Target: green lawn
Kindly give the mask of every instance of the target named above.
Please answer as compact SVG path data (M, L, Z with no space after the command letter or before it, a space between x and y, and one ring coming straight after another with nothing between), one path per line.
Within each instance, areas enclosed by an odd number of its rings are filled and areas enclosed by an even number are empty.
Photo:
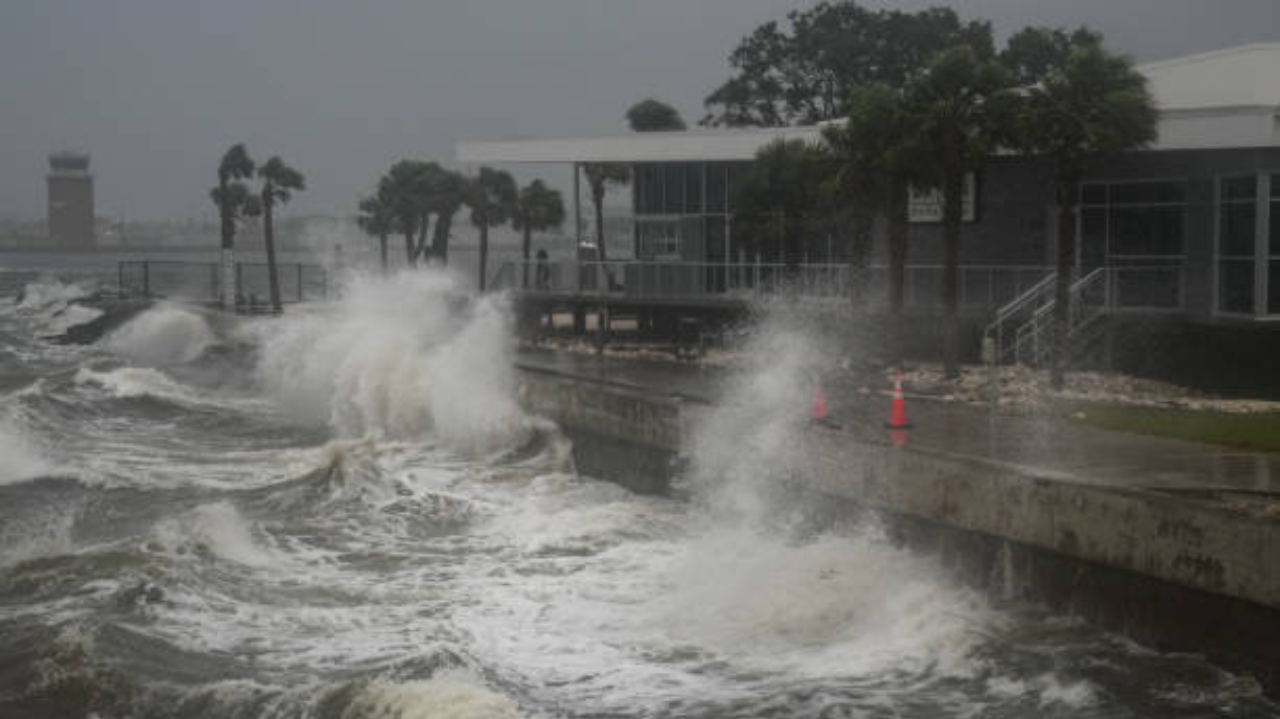
M1070 415L1074 421L1109 429L1159 436L1200 441L1251 450L1274 451L1280 452L1280 412L1254 413L1230 413L1163 408L1140 407L1094 403L1080 403L1073 407Z

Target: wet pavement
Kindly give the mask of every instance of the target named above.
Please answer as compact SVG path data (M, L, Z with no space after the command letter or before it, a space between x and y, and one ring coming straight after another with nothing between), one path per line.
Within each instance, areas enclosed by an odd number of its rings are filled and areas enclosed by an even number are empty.
M906 436L907 447L1016 467L1035 475L1064 481L1165 491L1193 496L1202 495L1280 501L1280 454L1244 451L1210 444L1099 429L1045 413L1028 413L912 395L906 386L908 417L913 426ZM667 362L542 351L523 351L518 364L529 369L559 373L591 381L699 402L716 402L729 376L725 369ZM860 437L876 435L889 439L884 426L890 407L888 387L871 387L880 377L828 379L824 388L830 423Z

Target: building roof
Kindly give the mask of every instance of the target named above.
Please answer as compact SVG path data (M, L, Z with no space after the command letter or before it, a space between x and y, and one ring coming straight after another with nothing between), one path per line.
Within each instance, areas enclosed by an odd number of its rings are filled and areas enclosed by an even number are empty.
M1212 108L1280 108L1280 43L1261 43L1241 46L1141 65L1136 68L1148 77L1153 94L1162 110L1204 110Z
M1158 138L1151 150L1215 149L1280 146L1280 43L1261 43L1242 46L1140 65L1136 68L1149 78L1149 86L1161 113ZM529 137L466 139L457 144L457 159L464 164L514 163L708 161L751 160L758 149L776 138L818 140L821 127L804 126L780 128L737 128L550 138Z
M637 132L615 135L548 138L526 137L464 140L457 145L458 161L465 164L504 163L615 162L712 161L751 160L759 148L776 139L816 141L822 128L814 126L768 128L703 129L669 132Z

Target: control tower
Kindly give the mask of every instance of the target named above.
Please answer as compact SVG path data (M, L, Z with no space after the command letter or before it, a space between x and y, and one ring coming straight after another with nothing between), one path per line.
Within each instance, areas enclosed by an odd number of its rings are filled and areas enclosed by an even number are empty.
M90 156L84 153L62 152L49 155L50 172L47 178L48 210L48 232L55 246L70 249L92 249L95 244L93 176L89 171Z

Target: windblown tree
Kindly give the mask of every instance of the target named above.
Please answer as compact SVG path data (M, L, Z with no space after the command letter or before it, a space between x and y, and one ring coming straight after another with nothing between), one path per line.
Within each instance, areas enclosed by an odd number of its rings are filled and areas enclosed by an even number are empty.
M377 239L379 243L381 265L384 275L388 270L388 243L390 234L394 231L395 225L389 204L376 192L373 196L362 198L358 206L357 224L366 234Z
M528 267L531 257L532 234L559 227L563 224L566 214L562 197L559 192L547 186L540 180L535 180L520 190L512 219L512 226L522 233L521 251L523 260L522 271L522 287L528 288Z
M221 279L222 302L224 309L232 309L235 304L237 290L235 286L234 259L234 240L238 225L244 218L256 215L258 210L257 199L243 181L252 178L255 170L255 164L242 143L237 143L226 151L220 161L217 172L218 185L210 190L210 197L219 210L222 256Z
M669 131L681 131L686 129L686 125L676 108L651 98L640 101L629 108L626 114L626 118L631 129L636 132Z
M907 250L907 194L914 164L920 162L918 147L906 129L907 118L902 92L883 84L874 84L854 89L850 94L846 123L825 127L823 135L837 166L836 181L840 191L853 208L855 244L870 249L872 227L876 214L887 218L889 267L888 300L891 315L900 316L903 307Z
M441 265L447 265L449 256L449 243L454 218L465 202L468 190L468 182L466 178L455 172L442 168L434 163L430 163L431 169L428 175L426 205L430 213L435 215L435 224L432 229L430 250L432 261Z
M305 190L305 179L301 173L286 164L277 156L273 156L257 171L262 183L260 197L264 235L268 265L270 299L273 311L278 314L282 311L282 307L274 240L273 212L276 205L283 205L291 199L293 192Z
M944 357L946 376L952 379L959 376L960 331L958 290L960 238L966 175L979 171L1001 140L1009 136L1007 111L1010 101L1008 76L1003 67L967 46L958 46L939 54L920 78L911 84L906 93L907 132L919 142L922 155L927 161L921 163L922 185L940 189L943 200L943 238L944 268L941 286L944 309Z
M1010 73L1011 83L1020 86L1029 86L1041 82L1050 72L1063 67L1075 50L1090 47L1101 48L1103 40L1102 34L1083 26L1071 31L1058 28L1030 27L1025 28L1010 37L1005 48L999 53L998 58Z
M1058 231L1052 381L1057 389L1063 386L1069 336L1070 290L1075 251L1077 193L1080 181L1091 166L1123 152L1144 147L1157 137L1158 113L1143 75L1135 70L1128 58L1109 53L1089 36L1069 53L1064 63L1048 71L1037 85L1026 88L1017 106L1016 121L1017 136L1024 152L1045 158L1052 168Z
M478 285L480 292L485 292L487 277L488 239L490 227L505 224L516 210L518 195L516 185L511 175L506 172L485 167L481 167L477 176L468 182L465 201L471 212L471 221L479 232L479 260Z
M612 163L583 163L582 168L590 193L595 215L597 260L601 262L607 261L603 206L607 191L610 186L625 187L631 180L631 171L627 165Z
M788 13L786 28L775 21L763 24L742 40L728 58L734 74L704 100L709 112L700 124L715 126L779 126L814 123L842 117L853 89L880 81L898 87L916 78L934 54L955 45L968 45L985 57L994 53L990 24L983 22L964 22L950 9L934 8L915 13L869 10L849 0L820 3L810 9Z
M380 180L376 196L384 203L395 230L403 236L405 246L406 262L409 267L416 267L420 257L425 251L426 235L428 228L430 210L428 203L434 163L430 163L414 160L401 160L392 165Z
M739 208L733 219L736 236L742 237L764 254L778 256L788 267L795 267L803 261L805 235L813 226L814 213L823 204L825 189L835 165L823 147L798 140L778 139L761 148L750 168L735 189L735 206Z

